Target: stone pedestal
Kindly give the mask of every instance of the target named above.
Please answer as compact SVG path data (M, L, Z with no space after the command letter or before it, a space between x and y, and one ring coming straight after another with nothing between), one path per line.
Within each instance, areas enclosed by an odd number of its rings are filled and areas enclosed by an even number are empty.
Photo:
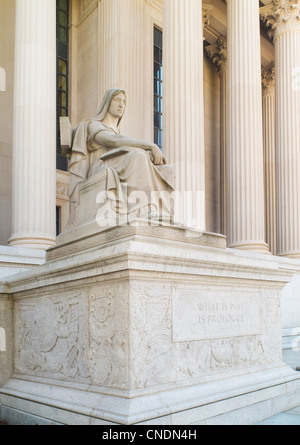
M134 225L95 231L89 235L63 235L56 246L48 250L46 265L7 280L4 288L14 302L14 373L11 379L0 388L0 400L4 421L19 418L21 422L79 424L179 424L254 423L300 404L300 376L282 364L281 356L280 291L290 278L289 273L262 255L226 249L225 237L174 226L146 226L136 221Z
M33 268L42 264L45 262L45 251L43 250L16 247L0 246L0 281L3 280L9 276L14 275Z
M5 288L0 285L0 386L6 382L11 376L13 371L13 302L9 298L5 291Z

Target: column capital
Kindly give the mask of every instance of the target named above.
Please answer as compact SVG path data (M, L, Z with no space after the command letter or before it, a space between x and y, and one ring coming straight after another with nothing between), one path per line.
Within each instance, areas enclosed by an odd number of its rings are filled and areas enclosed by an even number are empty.
M276 93L275 92L275 66L270 66L272 67L266 68L262 67L262 86L263 94L264 96L272 94Z
M300 0L273 0L270 4L260 8L260 13L261 19L265 22L267 26L271 28L269 32L270 37L275 38L283 32L296 29L300 31Z
M217 66L219 72L222 72L227 70L227 38L222 36L218 38L217 42L205 48L210 58Z

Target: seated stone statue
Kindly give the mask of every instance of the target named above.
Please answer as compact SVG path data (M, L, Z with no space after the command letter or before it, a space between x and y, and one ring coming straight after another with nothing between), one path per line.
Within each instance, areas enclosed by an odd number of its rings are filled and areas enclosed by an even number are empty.
M169 166L158 146L153 143L121 135L119 127L126 107L126 92L119 89L111 89L106 92L97 115L93 118L82 121L73 132L69 170L71 174L69 187L70 207L70 224L76 222L76 213L81 204L83 199L80 193L83 181L90 181L98 175L104 179L96 192L104 192L103 199L97 195L97 202L101 204L108 199L116 214L125 216L134 215L134 217L150 219L159 219L172 216L172 205L170 197L174 189L174 179L173 168Z

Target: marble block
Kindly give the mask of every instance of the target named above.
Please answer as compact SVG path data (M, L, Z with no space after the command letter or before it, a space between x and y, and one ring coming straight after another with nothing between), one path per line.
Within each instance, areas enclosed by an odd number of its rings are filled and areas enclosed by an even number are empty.
M5 289L0 287L0 386L8 380L11 375L13 371L13 303L5 292Z
M62 423L72 423L71 412L83 421L81 416L88 416L90 422L111 422L125 424L152 422L163 415L165 423L172 422L168 416L177 416L184 409L186 423L199 422L207 416L201 407L209 403L216 404L209 417L219 414L221 400L228 400L225 412L254 404L248 393L257 391L257 403L263 389L266 394L262 400L268 404L271 397L279 397L278 387L294 381L298 384L299 376L282 364L280 308L280 291L290 278L290 274L261 255L227 250L224 237L171 226L151 227L136 223L136 226L116 227L71 241L66 239L48 251L46 265L7 280L6 286L14 300L14 372L12 377L0 390L0 402L12 410L24 410L23 399L30 400L35 407L31 415L43 417L45 406L52 407L56 414L46 419Z
M77 227L81 227L85 224L93 220L96 221L97 213L99 210L100 205L97 201L97 197L101 191L104 191L106 186L107 174L106 169L104 171L86 180L79 183L78 188L79 203L75 206L70 206L70 220L64 232L68 232L73 229Z
M24 271L31 269L40 265L45 262L45 252L44 250L6 246L0 246L0 281L11 275L17 274Z

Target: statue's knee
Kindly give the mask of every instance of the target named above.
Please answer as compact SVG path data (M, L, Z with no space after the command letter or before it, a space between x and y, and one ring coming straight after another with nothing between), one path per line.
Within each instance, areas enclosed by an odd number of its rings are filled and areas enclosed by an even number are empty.
M135 151L137 152L133 152L133 158L135 162L139 163L143 162L144 163L148 163L148 153L145 151Z

